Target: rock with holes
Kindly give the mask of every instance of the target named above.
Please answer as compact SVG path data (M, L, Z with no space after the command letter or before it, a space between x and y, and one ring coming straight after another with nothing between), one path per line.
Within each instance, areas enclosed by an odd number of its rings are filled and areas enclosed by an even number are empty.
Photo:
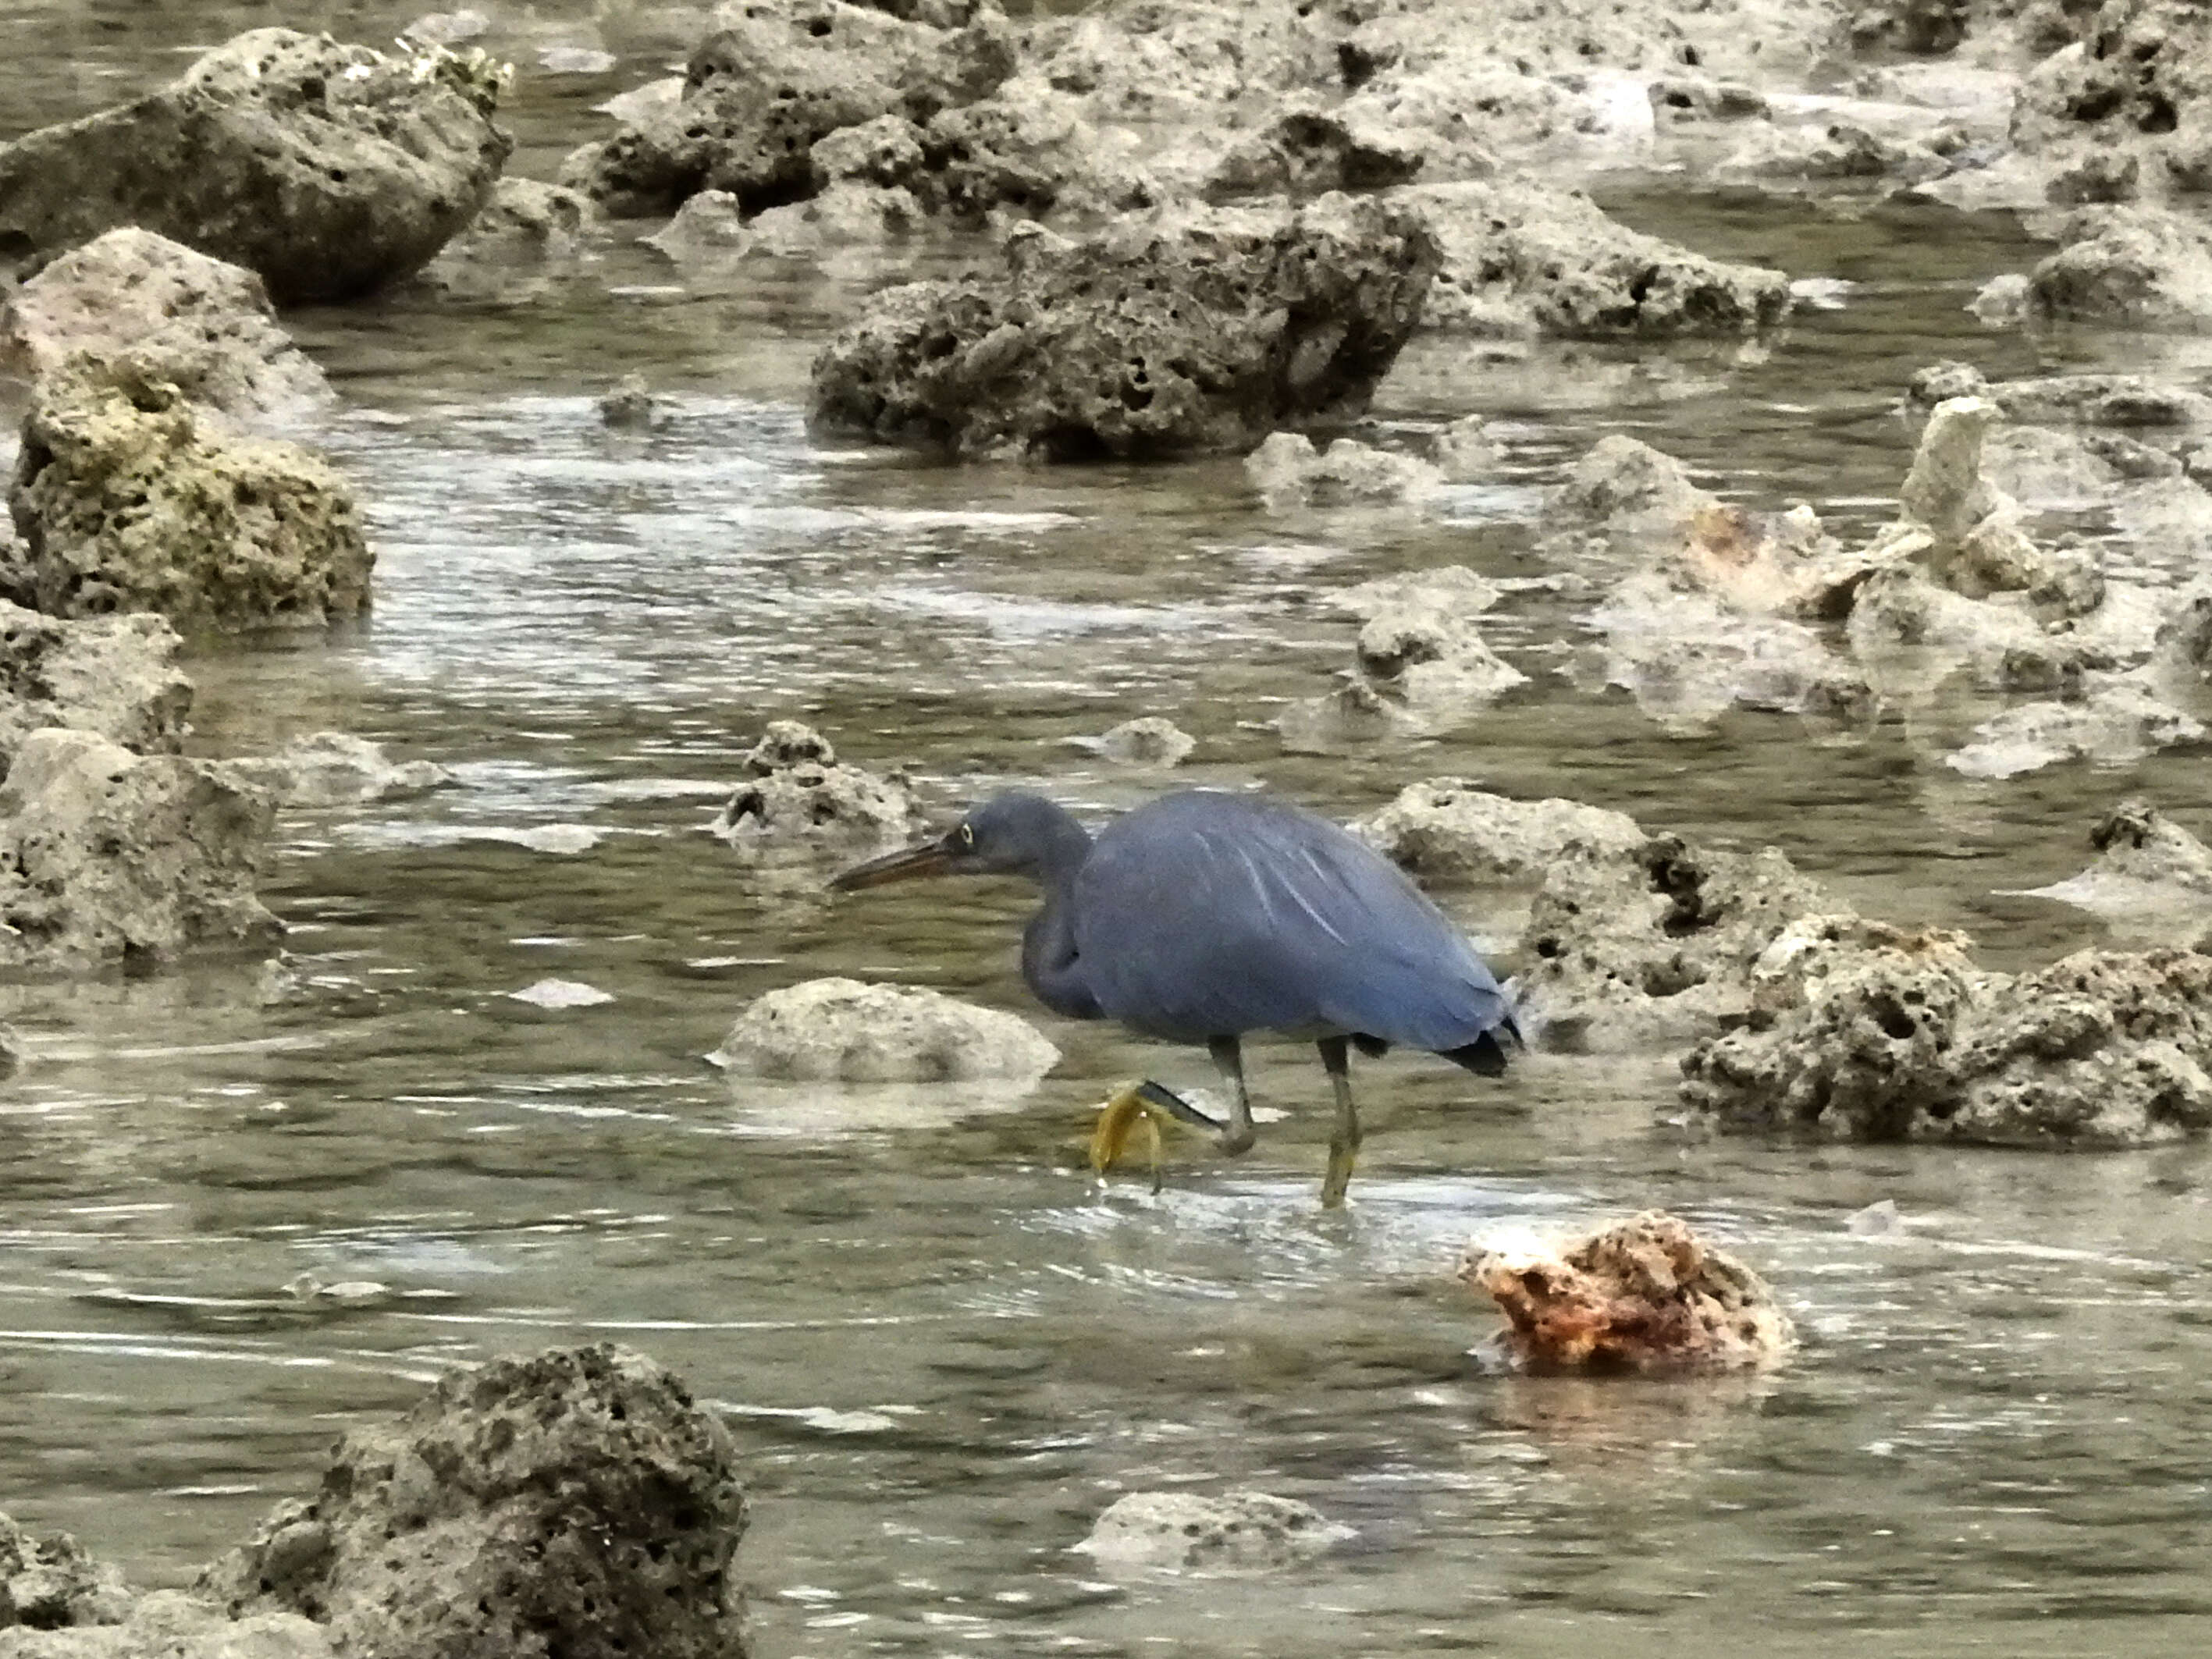
M1538 334L1565 337L1655 337L1748 334L1782 320L1792 304L1788 276L1780 271L1717 261L1620 225L1582 194L1520 181L1484 180L1410 187L1394 197L1422 218L1441 248L1441 270L1424 319L1429 327L1488 336Z
M1506 1356L1518 1368L1539 1373L1676 1375L1765 1369L1782 1361L1795 1344L1794 1326L1765 1282L1740 1260L1701 1238L1679 1217L1652 1211L1558 1246L1475 1247L1461 1265L1462 1279L1492 1298L1508 1321L1499 1340Z
M79 358L36 386L9 490L9 507L23 542L20 556L0 573L0 594L57 617L152 610L187 631L323 626L356 616L368 607L372 561L350 490L322 458L291 442L249 438L218 430L170 383Z
M764 994L748 1006L709 1060L738 1076L801 1082L900 1083L994 1079L1035 1080L1058 1061L1059 1050L1017 1015L969 1004L929 989L870 984L831 976Z
M1100 234L1073 242L1035 227L1021 227L1005 241L998 270L886 290L815 360L813 412L824 425L970 458L1024 454L1054 460L1247 451L1275 428L1358 413L1415 325L1437 260L1433 242L1407 213L1383 202L1331 195L1302 209L1196 210L1121 220Z
M1929 1114L1914 1129L1923 1137L2020 1146L2093 1149L2151 1145L2202 1135L2212 1124L2212 957L2184 949L2160 949L2138 953L2087 951L1995 987L1960 1021L1948 1060L1952 1093L1945 1111Z
M1262 1574L1297 1565L1356 1535L1352 1529L1330 1521L1307 1504L1258 1492L1234 1491L1218 1495L1178 1491L1127 1493L1118 1498L1101 1515L1087 1537L1074 1547L1105 1571L1165 1571L1219 1575Z
M1498 656L1466 616L1407 600L1378 609L1362 626L1354 647L1358 671L1377 692L1401 703L1412 725L1435 729L1488 705L1507 691L1528 683L1528 676Z
M275 810L268 794L223 765L170 755L137 755L92 732L48 728L31 733L19 744L0 793L0 969L40 975L80 974L118 965L138 970L160 966L194 951L266 947L282 927L254 895Z
M340 1652L410 1659L471 1654L592 1658L740 1659L746 1652L743 1595L732 1562L747 1523L747 1502L729 1434L677 1376L644 1355L605 1343L507 1359L448 1376L396 1422L355 1430L339 1443L316 1498L279 1504L251 1540L205 1569L196 1589L236 1614L290 1610L322 1624Z
M234 1620L208 1602L179 1591L155 1591L129 1603L126 1614L117 1623L33 1627L27 1624L0 1629L0 1659L332 1659L337 1650L325 1628L295 1613L261 1613Z
M1425 158L1419 144L1399 128L1376 121L1371 113L1306 94L1294 97L1260 129L1233 141L1212 166L1201 186L1211 199L1222 200L1255 196L1283 196L1304 200L1334 191L1370 191L1409 183L1422 171Z
M2088 167L2112 185L2107 198L2160 199L2172 193L2202 191L2212 183L2212 19L2190 0L2108 0L2077 28L2081 36L2045 58L2026 76L2014 101L2011 128L2014 143L2063 177ZM2069 5L2063 9L2077 15L2093 8Z
M129 1613L131 1598L119 1568L94 1560L69 1534L38 1540L3 1513L0 1513L0 1644L7 1641L6 1632L20 1626L40 1630L118 1625Z
M0 600L0 777L21 744L36 730L65 726L94 732L137 753L175 752L179 747L194 688L175 665L179 637L161 618L144 612L70 621L46 616Z
M911 170L891 181L909 186L931 214L957 227L978 228L1009 216L1071 221L1158 206L1170 195L1142 158L1139 140L1127 130L1100 129L1085 118L1079 100L1026 77L1006 83L990 96L939 111L917 135L919 155ZM817 146L817 167L836 140Z
M1742 1028L1699 1045L1683 1059L1682 1102L1723 1128L1794 1131L1853 1140L1942 1139L2011 1146L2090 1149L2154 1144L2202 1133L2212 1121L2212 958L2170 947L2142 952L2086 951L2015 978L1976 970L1957 934L1908 934L1850 919L1810 918L1778 939L1763 961L1758 1006Z
M244 420L280 418L320 408L334 396L326 378L276 322L263 283L255 272L209 256L134 225L112 230L61 257L0 301L0 366L31 380L58 369L70 357L84 352L106 362L127 357L143 377L167 380L194 403Z
M1807 914L1834 914L1839 908L1773 847L1749 854L1692 847L1675 836L1651 836L1626 849L1571 842L1550 865L1522 943L1517 1007L1525 1029L1540 1045L1571 1051L1608 1051L1665 1046L1743 1018L1752 1003L1753 967L1789 923Z
M1701 1042L1682 1059L1682 1101L1726 1129L1787 1129L1841 1139L1905 1139L1924 1117L1944 1111L1952 1096L1947 1060L1960 1018L1983 984L1963 935L1942 932L1912 933L1853 916L1812 915L1798 919L1777 936L1752 968L1753 1006L1740 1028Z
M595 205L576 191L532 179L507 177L500 179L483 209L422 273L422 283L441 292L465 297L516 297L561 273L575 271L599 216Z
M1620 812L1561 799L1519 799L1481 790L1468 778L1441 777L1407 786L1389 806L1352 826L1356 834L1426 884L1517 884L1538 877L1571 846L1584 845L1616 856L1642 846L1649 837L1633 819Z
M811 155L817 143L892 115L916 125L994 92L1016 67L1012 32L1003 15L983 9L958 29L945 29L838 0L747 0L727 12L733 26L709 36L691 55L677 101L641 108L612 138L583 146L564 162L561 179L618 218L665 215L702 190L727 191L747 214L789 203L823 187Z
M860 768L839 763L828 740L799 721L770 722L765 734L741 762L744 777L714 822L714 831L742 851L827 848L842 852L905 840L919 824L915 795L901 774L882 778Z
M512 143L491 120L506 74L476 53L463 57L428 44L389 54L276 27L252 30L204 54L178 80L131 102L0 145L0 246L15 260L34 264L121 226L136 225L258 273L278 304L349 299L420 270L488 199Z

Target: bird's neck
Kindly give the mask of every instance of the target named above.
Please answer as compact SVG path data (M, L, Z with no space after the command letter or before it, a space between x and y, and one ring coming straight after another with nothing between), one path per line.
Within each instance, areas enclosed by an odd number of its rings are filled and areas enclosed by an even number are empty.
M1024 981L1048 1008L1068 1018L1097 1018L1100 1010L1086 985L1078 956L1074 924L1074 885L1091 849L1091 836L1073 817L1061 812L1053 825L1034 875L1043 890L1043 904L1024 931L1022 967Z

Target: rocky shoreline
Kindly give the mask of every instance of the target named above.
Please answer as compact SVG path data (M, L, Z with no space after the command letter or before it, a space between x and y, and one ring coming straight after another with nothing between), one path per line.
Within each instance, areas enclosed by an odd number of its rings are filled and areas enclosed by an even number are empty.
M0 971L28 981L163 972L198 954L270 955L284 926L257 894L282 811L337 811L448 780L339 732L257 757L188 754L194 658L339 635L373 612L371 514L313 435L339 393L284 328L283 309L402 291L457 296L641 242L687 276L859 258L870 289L812 360L810 420L826 438L907 451L918 464L1039 468L1238 457L1261 509L1424 514L1501 472L1499 434L1480 419L1423 435L1364 418L1404 351L1440 340L1478 367L1545 342L1712 341L1756 352L1811 295L1788 271L1717 258L1624 225L1587 191L1625 174L1772 199L1818 190L1928 210L2018 212L2051 250L1971 298L1992 331L2085 325L2185 338L2212 328L2212 18L2179 0L1657 4L1155 0L1014 18L983 0L745 0L677 19L683 73L630 92L548 180L507 177L500 54L424 28L389 52L272 27L238 36L132 100L0 145L0 368L27 387L0 567ZM1895 389L1917 445L1891 520L1867 536L1721 496L1663 447L1620 430L1590 446L1543 503L1538 581L1588 589L1575 684L1686 736L1746 712L1800 722L1809 737L1899 723L1919 758L1990 788L2065 764L2119 765L2211 741L2212 588L2191 572L2212 547L2212 401L2185 372L1985 374L1942 361ZM1356 827L1429 887L1514 915L1504 960L1532 1042L1557 1054L1662 1054L1679 1066L1669 1120L1772 1140L1939 1143L2083 1152L2163 1146L2212 1130L2212 853L2150 800L2124 799L2087 831L2094 864L2044 894L2098 917L2159 918L2172 933L2001 972L1959 931L1856 912L1775 846L1702 845L1609 808L1434 775ZM745 1652L733 1565L747 1505L726 1431L652 1360L589 1348L454 1375L398 1425L348 1437L314 1501L286 1506L184 1595L133 1595L68 1540L33 1541L0 1517L0 1656ZM1285 754L1451 735L1522 691L1534 665L1494 645L1516 592L1468 565L1441 564L1324 596L1343 628L1340 678L1266 722ZM1732 1366L1770 1364L1790 1340L1763 1283L1661 1216L1534 1263L1486 1251L1465 1274L1506 1310L1523 1363L1601 1352L1643 1371L1641 1296ZM813 1084L1035 1083L1060 1054L1024 1019L930 993L821 977L755 999L714 1057L733 1075ZM743 757L714 830L761 883L902 842L943 801L912 778L840 763L830 733L777 720ZM1328 1547L1332 1522L1248 1492L1200 1513L1153 1492L1100 1525L1101 1558L1230 1561L1267 1569ZM1084 741L1116 765L1164 773L1195 741L1157 715ZM2163 556L2120 563L2044 513L2086 502ZM602 405L610 428L647 433L665 413L642 380ZM960 274L890 283L921 241L963 252Z

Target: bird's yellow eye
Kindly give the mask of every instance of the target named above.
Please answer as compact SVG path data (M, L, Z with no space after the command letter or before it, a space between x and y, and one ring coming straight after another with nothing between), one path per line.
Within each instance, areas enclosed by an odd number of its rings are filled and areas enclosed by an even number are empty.
M963 848L972 848L975 842L974 833L971 826L963 823L959 828L959 838Z

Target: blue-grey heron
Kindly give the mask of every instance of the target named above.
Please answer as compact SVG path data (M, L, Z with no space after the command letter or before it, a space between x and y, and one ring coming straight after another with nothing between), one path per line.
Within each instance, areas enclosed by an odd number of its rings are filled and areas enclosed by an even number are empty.
M1259 795L1193 789L1163 796L1118 818L1094 837L1066 811L1033 792L1004 793L971 811L946 835L842 871L830 884L842 891L931 873L1025 876L1043 888L1044 903L1025 928L1021 964L1024 982L1048 1009L1072 1018L1112 1018L1147 1036L1207 1047L1231 1102L1228 1122L1217 1121L1153 1082L1120 1094L1102 1119L1092 1152L1102 1169L1112 1160L1135 1112L1151 1107L1216 1133L1224 1152L1243 1153L1255 1139L1241 1060L1243 1034L1265 1030L1316 1041L1334 1088L1337 1118L1322 1197L1325 1207L1341 1204L1362 1137L1349 1080L1348 1047L1377 1056L1394 1044L1435 1052L1475 1073L1498 1075L1520 1035L1504 993L1469 942L1402 872L1340 826L1281 799Z

